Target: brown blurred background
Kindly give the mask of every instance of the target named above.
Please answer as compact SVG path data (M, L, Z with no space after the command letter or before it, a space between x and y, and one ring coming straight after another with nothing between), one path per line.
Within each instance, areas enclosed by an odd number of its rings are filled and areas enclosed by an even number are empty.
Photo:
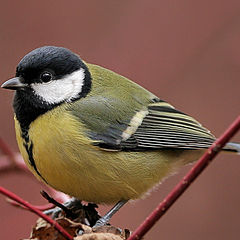
M92 63L96 63L119 73L142 85L163 99L171 103L181 110L193 116L218 136L239 113L240 93L240 0L204 0L200 1L184 0L145 0L119 1L115 0L89 1L24 1L1 1L0 11L0 79L1 83L14 75L17 63L27 52L39 46L48 45L64 46L80 54L82 58ZM221 154L175 204L172 208L155 226L147 235L146 239L166 239L170 240L179 239L240 239L240 190L239 186L240 176L240 156ZM170 190L190 167L188 166L179 173L166 181L146 199L127 204L112 220L113 224L134 230ZM5 202L4 196L0 196L0 239L18 239L28 237L32 226L37 217L29 212L14 208ZM44 203L39 193L41 186L32 178L19 174L0 174L0 184L35 204ZM0 135L17 151L13 124L11 103L12 99L12 92L0 89L0 110L1 116ZM103 214L108 208L101 206L100 210ZM233 139L240 142L240 133Z

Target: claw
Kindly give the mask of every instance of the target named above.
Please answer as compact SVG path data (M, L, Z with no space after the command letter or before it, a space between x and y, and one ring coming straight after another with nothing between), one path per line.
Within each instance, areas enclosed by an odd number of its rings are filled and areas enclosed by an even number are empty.
M107 225L110 219L109 219L104 216L102 217L98 220L97 221L93 227L94 228L95 228Z
M58 218L63 211L60 207L54 207L54 208L44 211L43 213L47 215L52 215L52 219L54 219Z
M74 198L70 199L70 200L63 204L58 203L57 205L59 205L56 207L45 211L43 212L47 215L52 215L52 218L55 219L59 217L63 212L65 213L67 217L73 217L76 215L73 213L73 209L78 209L80 205L81 207L82 205L80 200Z
M107 225L111 218L121 207L127 203L127 200L123 200L121 201L120 201L108 212L102 217L96 221L95 225L92 227L95 228L100 227L106 225Z

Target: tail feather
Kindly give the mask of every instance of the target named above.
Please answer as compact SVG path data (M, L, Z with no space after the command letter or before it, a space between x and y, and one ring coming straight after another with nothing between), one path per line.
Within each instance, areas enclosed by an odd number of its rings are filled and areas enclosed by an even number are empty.
M235 153L240 154L240 143L236 143L230 142L229 144L228 142L224 148L225 151L237 152Z

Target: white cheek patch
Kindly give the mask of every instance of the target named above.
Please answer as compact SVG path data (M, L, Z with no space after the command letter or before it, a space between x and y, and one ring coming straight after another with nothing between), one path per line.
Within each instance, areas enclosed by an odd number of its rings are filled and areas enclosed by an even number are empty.
M84 69L80 69L68 75L61 79L55 80L50 81L45 83L37 83L31 84L32 89L34 90L35 94L39 96L45 101L50 104L54 104L59 103L65 101L69 101L77 97L81 91L84 83L85 73L84 74Z

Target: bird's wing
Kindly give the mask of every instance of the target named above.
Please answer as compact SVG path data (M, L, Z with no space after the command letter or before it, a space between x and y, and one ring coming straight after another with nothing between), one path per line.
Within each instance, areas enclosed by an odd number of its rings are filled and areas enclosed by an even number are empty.
M207 148L215 141L215 137L210 133L210 131L203 127L201 124L191 117L177 110L163 101L159 100L148 105L148 113L143 119L141 124L131 136L126 140L121 142L122 148L130 149L133 148L141 150L151 149L168 148L196 149Z
M133 107L129 106L122 107L125 103L113 98L111 100L101 96L97 96L84 100L76 107L72 109L73 112L87 128L87 133L92 140L94 144L106 150L131 151L140 151L167 148L195 149L208 148L216 138L211 133L193 118L177 110L169 104L157 98L149 99L147 104L137 104Z

